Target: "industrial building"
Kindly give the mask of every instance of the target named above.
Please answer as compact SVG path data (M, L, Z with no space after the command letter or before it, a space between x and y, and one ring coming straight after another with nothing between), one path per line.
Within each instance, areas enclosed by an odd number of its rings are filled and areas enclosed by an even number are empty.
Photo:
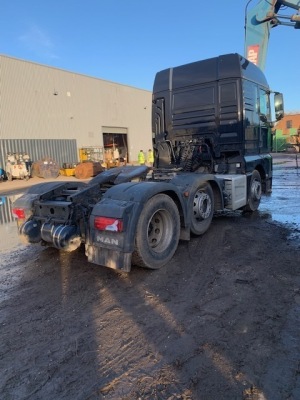
M114 157L114 153L131 163L135 163L140 149L147 151L152 145L151 120L151 91L144 90L59 69L13 58L0 54L0 168L5 168L5 160L8 152L29 154L33 162L48 156L60 164L67 163L75 163L79 161L80 149L87 148L97 153L97 158L102 159Z
M284 151L287 149L288 145L294 145L296 150L299 152L300 140L300 113L287 113L282 120L278 121L275 126L275 137L273 141L273 150L277 152Z

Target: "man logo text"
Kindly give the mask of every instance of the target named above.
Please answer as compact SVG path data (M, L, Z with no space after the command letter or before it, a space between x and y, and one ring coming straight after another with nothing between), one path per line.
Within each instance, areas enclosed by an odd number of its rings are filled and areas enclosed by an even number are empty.
M96 240L98 241L96 242L100 242L106 244L117 245L119 244L117 239L100 236L97 236Z

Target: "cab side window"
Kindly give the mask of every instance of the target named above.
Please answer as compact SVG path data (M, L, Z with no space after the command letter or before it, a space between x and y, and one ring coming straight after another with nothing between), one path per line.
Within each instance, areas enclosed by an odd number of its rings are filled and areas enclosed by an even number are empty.
M266 116L268 121L269 119L270 121L270 110L269 97L268 93L264 90L263 89L259 89L259 111L260 115Z

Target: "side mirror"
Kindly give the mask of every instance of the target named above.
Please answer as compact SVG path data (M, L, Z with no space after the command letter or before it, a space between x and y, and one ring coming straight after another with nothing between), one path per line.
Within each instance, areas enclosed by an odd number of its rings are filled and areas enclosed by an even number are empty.
M276 121L277 121L281 120L284 116L284 110L283 97L282 93L280 93L276 92L274 96L275 114Z

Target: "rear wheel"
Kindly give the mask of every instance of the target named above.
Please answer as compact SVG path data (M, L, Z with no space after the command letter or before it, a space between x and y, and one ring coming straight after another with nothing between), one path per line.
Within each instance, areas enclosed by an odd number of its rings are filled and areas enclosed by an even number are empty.
M258 171L254 170L251 177L249 191L248 196L248 200L247 204L244 208L244 211L248 211L252 212L257 210L259 206L261 198L262 192L262 186L261 177Z
M162 194L158 194L149 200L146 204L140 216L137 226L135 244L135 250L132 256L132 263L135 265L152 269L156 269L160 268L168 262L173 256L177 248L180 234L180 219L177 207L173 200L169 196Z
M210 183L205 183L199 187L196 191L194 195L192 207L191 212L192 213L191 220L191 232L195 235L201 235L207 231L210 226L213 217L214 209L214 201L213 192Z

